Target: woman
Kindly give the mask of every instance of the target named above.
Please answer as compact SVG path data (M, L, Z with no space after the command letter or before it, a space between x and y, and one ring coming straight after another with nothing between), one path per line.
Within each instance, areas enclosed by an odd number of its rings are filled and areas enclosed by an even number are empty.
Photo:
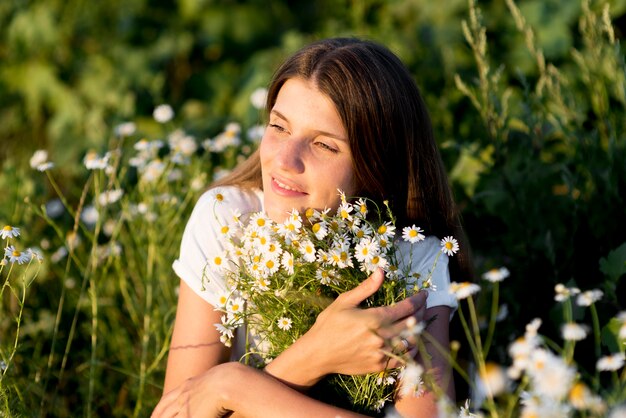
M400 227L416 223L435 236L454 235L461 239L462 234L443 165L433 138L429 117L418 89L400 60L384 47L370 42L352 39L328 39L309 45L287 60L276 73L268 91L267 105L269 122L259 150L229 176L215 184L230 206L242 213L264 210L274 221L282 222L291 209L338 208L338 188L348 196L368 197L379 203L387 199ZM262 372L228 360L240 354L236 345L232 351L220 343L220 335L211 324L219 322L220 313L213 309L217 295L223 288L223 281L212 273L209 289L203 289L202 272L209 254L216 251L218 233L208 191L199 201L188 223L181 248L181 257L173 265L181 280L177 313L168 361L163 397L153 416L217 416L232 411L241 416L357 416L351 412L316 401L306 395L307 390L327 374L338 373L354 375L380 371L398 365L383 353L384 342L400 334L409 317L429 321L428 332L440 347L448 348L448 323L456 303L445 290L449 284L448 259L442 256L432 277L441 290L427 295L421 292L393 306L361 310L358 305L380 287L384 278L380 269L356 288L343 294L322 312L312 328L266 367ZM436 416L435 396L431 393L397 399L394 407L403 416ZM450 366L441 350L426 342L431 358L428 362L448 396L454 397ZM432 238L418 256L431 265L438 250L436 238ZM463 271L467 259L450 262L451 271ZM229 217L226 209L216 217Z

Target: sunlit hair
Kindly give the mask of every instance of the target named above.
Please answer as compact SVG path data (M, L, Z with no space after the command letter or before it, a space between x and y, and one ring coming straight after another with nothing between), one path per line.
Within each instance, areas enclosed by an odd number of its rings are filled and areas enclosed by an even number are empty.
M318 41L305 47L286 60L274 75L268 90L266 112L271 111L282 86L289 79L300 78L311 82L334 103L346 130L351 151L358 195L370 198L380 203L388 199L399 226L417 224L430 234L440 237L453 235L461 240L462 248L467 247L443 163L435 142L429 115L418 88L407 69L395 55L385 47L373 42L349 38L337 38ZM260 160L258 150L246 161L238 166L231 175L214 184L262 188ZM469 274L466 250L459 261L463 273Z

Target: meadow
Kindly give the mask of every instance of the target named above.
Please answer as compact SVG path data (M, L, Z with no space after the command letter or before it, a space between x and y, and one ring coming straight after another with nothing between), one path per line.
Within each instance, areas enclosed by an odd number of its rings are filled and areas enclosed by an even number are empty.
M213 179L220 178L257 147L265 121L259 99L280 60L311 40L329 36L363 36L386 44L407 63L426 99L473 254L475 277L454 277L461 306L452 323L458 401L449 416L626 416L626 407L626 121L626 62L621 43L626 25L626 1L484 1L448 0L445 8L428 1L246 2L188 0L177 2L114 1L87 5L78 0L13 1L0 5L0 239L3 249L0 271L0 417L148 416L160 396L179 283L170 266L178 253L182 232L193 205Z

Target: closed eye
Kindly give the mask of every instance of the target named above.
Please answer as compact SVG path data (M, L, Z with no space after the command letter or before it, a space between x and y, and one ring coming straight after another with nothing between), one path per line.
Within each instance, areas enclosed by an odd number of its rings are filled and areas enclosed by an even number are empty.
M277 124L273 124L271 122L268 126L273 129L281 133L286 132L286 129L283 127Z
M324 150L334 153L338 153L339 151L335 148L323 142L319 142L319 141L314 144L316 145Z

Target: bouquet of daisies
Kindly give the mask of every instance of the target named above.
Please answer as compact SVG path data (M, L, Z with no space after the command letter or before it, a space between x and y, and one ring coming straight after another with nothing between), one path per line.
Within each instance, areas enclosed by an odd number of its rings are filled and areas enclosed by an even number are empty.
M207 267L217 270L226 277L228 291L219 298L218 310L222 312L221 323L215 325L221 334L221 341L230 347L237 328L246 327L246 353L241 360L262 368L311 328L320 312L340 294L357 286L379 267L386 272L386 279L378 292L364 302L365 307L390 305L426 288L432 288L431 273L435 266L425 275L414 270L411 261L402 260L397 250L396 227L389 207L379 208L372 202L361 198L352 203L347 201L346 196L340 191L341 204L335 213L310 209L302 214L294 209L283 223L275 223L262 212L251 214L247 217L235 216L232 223L222 226L224 252L209 260ZM395 384L402 370L394 369L380 373L357 376L332 375L327 381L332 391L341 396L355 409L364 412L380 411L386 403L393 400ZM402 240L412 247L425 239L422 229L416 226L403 228ZM449 236L446 242L456 242ZM442 252L447 248L443 243Z

